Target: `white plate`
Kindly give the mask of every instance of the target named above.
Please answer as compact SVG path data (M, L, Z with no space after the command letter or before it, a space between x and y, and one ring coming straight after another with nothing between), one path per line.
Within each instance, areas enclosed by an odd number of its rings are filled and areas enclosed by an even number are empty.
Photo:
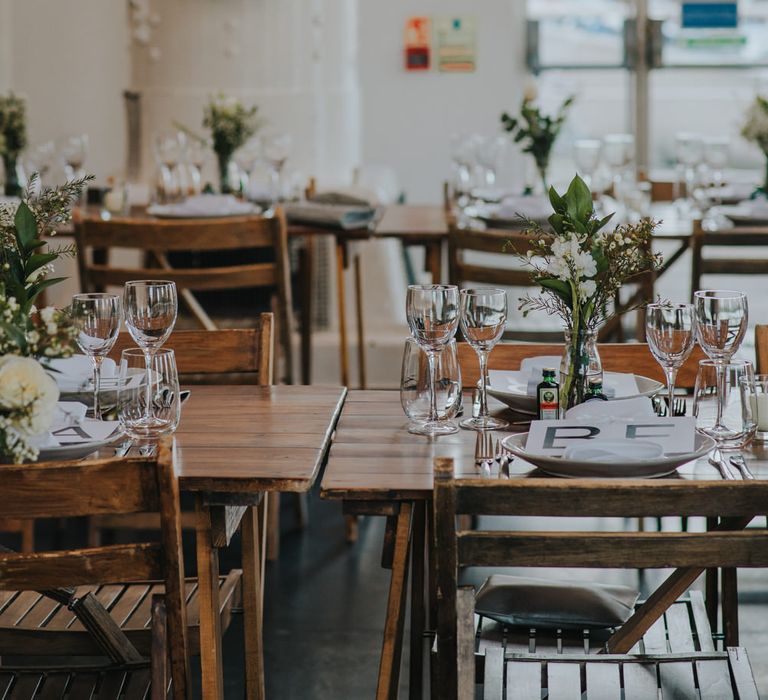
M712 438L697 433L695 437L695 450L689 453L677 453L650 460L627 462L619 467L612 463L568 460L558 457L530 454L526 452L525 447L528 433L507 436L502 441L503 446L516 456L537 467L548 474L561 477L572 478L588 477L595 478L648 478L664 476L673 472L681 466L703 456L714 449L716 444Z
M123 437L123 434L119 427L119 423L115 422L116 431L105 440L43 448L39 451L38 461L76 460L83 458L104 447L112 444Z
M521 392L496 389L489 385L487 390L489 395L504 403L517 412L533 415L537 413L536 398ZM652 379L639 375L635 375L638 387L638 393L626 396L609 399L612 401L617 401L646 396L650 397L654 395L664 388L664 384Z

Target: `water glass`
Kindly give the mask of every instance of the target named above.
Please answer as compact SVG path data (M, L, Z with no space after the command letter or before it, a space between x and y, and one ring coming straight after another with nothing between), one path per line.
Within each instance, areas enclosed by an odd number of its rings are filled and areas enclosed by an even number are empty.
M100 391L101 387L101 365L104 358L114 346L120 326L121 316L120 297L114 294L99 293L75 294L70 307L70 315L77 333L77 343L83 353L90 357L93 365L93 389L94 395L93 414L96 419L101 419Z
M490 352L500 339L506 326L507 314L507 296L505 290L494 288L471 288L460 291L460 326L465 339L478 355L480 368L480 407L478 416L467 418L460 423L461 428L480 430L491 430L509 427L508 421L489 416L487 404L487 359Z
M577 172L579 173L589 188L592 189L592 184L593 176L599 166L602 147L602 142L597 139L579 139L574 142L574 158Z
M427 355L413 338L406 338L404 348L401 373L400 396L401 404L405 413L411 420L415 428L429 419L430 394ZM461 374L455 339L451 339L437 358L436 369L436 399L438 418L442 420L455 418L461 408L462 392Z
M437 363L440 353L455 335L459 318L459 298L458 287L451 285L410 285L407 290L406 303L406 315L412 336L427 355L428 361L430 397L430 409L427 421L419 426L411 426L409 431L416 434L429 435L439 435L457 432L457 427L449 421L440 419L437 410L437 391L436 387Z
M690 355L695 343L695 316L693 304L684 303L660 304L649 304L646 308L646 338L652 354L665 373L668 391L668 404L671 412L673 403L675 383L677 372Z
M161 349L155 352L147 368L143 352L137 348L130 348L122 352L118 374L117 409L119 422L125 433L131 438L152 440L162 435L174 432L178 427L181 405L178 374L173 349ZM153 420L147 421L147 415L151 415Z
M725 365L711 360L702 360L699 365L694 392L693 405L693 413L698 431L713 438L720 449L740 449L751 441L754 436L757 426L749 398L754 392L754 370L751 362L743 360L733 360ZM722 368L723 378L722 382L719 375Z
M751 381L747 378L742 378L741 390L746 396L746 404L751 414L752 419L756 425L755 440L761 442L768 442L768 374L759 374L754 376L753 381Z

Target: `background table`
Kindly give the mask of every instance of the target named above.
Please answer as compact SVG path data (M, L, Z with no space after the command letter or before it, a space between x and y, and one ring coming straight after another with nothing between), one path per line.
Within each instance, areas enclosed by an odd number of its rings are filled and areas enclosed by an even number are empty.
M349 392L337 427L321 485L321 498L342 499L347 513L387 516L388 520L382 559L382 566L392 569L379 674L377 698L395 698L397 693L407 596L409 565L411 569L410 698L421 698L423 666L423 631L435 628L429 623L435 619L436 605L433 586L428 583L432 571L430 542L431 500L433 485L433 465L435 457L452 457L459 475L478 477L474 466L475 432L463 430L451 435L430 438L407 433L408 419L404 416L397 391L369 391ZM718 472L704 458L681 467L673 478L721 481ZM768 479L768 450L759 447L744 452L757 479ZM510 468L510 479L545 475L516 458ZM501 404L491 399L490 406L497 412ZM500 439L506 434L496 430L494 435ZM660 480L637 480L641 484ZM463 405L470 405L466 395Z

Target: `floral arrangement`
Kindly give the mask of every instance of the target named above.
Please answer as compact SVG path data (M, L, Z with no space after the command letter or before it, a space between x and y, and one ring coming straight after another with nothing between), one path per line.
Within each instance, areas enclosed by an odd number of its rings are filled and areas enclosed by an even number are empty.
M529 249L523 259L531 269L532 279L542 288L539 295L529 294L520 299L520 308L525 315L537 309L563 319L568 340L564 362L571 369L563 373L561 395L567 407L580 403L585 389L588 358L587 343L601 325L617 313L613 300L622 285L635 275L659 268L662 256L651 251L651 237L658 222L645 218L635 224L621 224L610 230L605 228L614 214L598 219L595 215L591 191L577 174L562 196L550 187L549 196L553 211L548 220L551 231L545 231L540 225L530 222L526 233L530 238Z
M0 458L19 462L38 457L33 438L49 429L59 390L42 363L49 359L69 356L74 352L76 332L65 313L52 307L37 309L34 303L42 291L64 279L48 277L57 258L74 253L72 247L40 252L44 245L43 237L54 235L57 227L70 220L72 203L79 198L90 177L84 177L57 188L46 188L36 197L32 194L36 187L36 176L32 176L21 204L0 204Z
M745 121L742 127L741 134L748 141L757 144L766 158L766 172L764 182L761 189L764 194L768 195L768 99L758 95L747 111Z
M576 96L569 96L562 104L554 116L544 115L535 103L536 96L533 90L529 89L523 99L519 117L512 117L507 112L502 113L501 118L502 128L513 135L515 143L523 143L523 152L532 154L545 191L548 191L547 172L552 149L559 135L569 109Z
M235 151L246 143L257 131L260 126L260 121L257 116L258 106L253 106L247 109L238 99L221 95L211 99L205 108L203 122L203 126L211 131L213 149L217 156L222 193L231 191L228 180L228 169L229 163Z
M5 96L0 96L0 155L3 161L6 181L5 188L6 195L15 196L21 194L21 188L17 174L17 159L27 144L26 125L26 109L25 100L10 93Z

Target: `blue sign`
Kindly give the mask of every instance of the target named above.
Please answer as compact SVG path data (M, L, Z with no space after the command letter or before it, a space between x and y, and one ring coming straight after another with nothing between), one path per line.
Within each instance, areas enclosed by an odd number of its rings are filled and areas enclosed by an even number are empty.
M686 28L738 28L738 2L720 2L716 1L708 2L699 0L692 2L683 1L682 6L682 12L681 27Z

